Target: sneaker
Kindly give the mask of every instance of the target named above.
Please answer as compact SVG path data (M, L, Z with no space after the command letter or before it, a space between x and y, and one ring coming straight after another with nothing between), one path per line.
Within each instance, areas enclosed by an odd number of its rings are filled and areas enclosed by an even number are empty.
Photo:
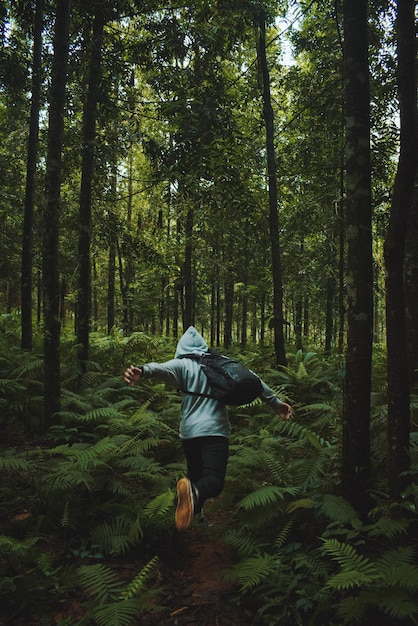
M194 511L194 507L192 485L189 479L185 478L181 478L177 483L177 506L175 516L175 523L177 530L184 531L188 529L191 523Z

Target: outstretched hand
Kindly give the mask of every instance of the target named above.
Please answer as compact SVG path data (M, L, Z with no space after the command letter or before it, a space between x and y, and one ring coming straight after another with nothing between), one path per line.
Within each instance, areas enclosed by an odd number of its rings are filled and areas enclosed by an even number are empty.
M139 380L142 376L142 369L132 365L125 370L124 377L125 382L131 386L132 386L139 381Z
M293 412L291 406L287 403L283 402L277 407L276 411L279 416L284 420L290 420L291 417Z

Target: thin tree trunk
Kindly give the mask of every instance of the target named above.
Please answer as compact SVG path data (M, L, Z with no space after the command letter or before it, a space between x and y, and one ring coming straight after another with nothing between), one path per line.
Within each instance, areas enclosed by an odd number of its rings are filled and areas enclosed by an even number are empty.
M185 231L185 254L183 270L184 282L185 308L184 306L184 327L186 328L194 324L194 304L193 281L192 267L193 259L193 238L194 216L194 212L193 208L189 208L186 218Z
M326 309L325 332L325 341L324 352L326 355L330 355L332 350L333 335L334 325L333 320L334 322L334 304L335 284L333 275L326 278Z
M233 312L233 307L234 285L232 279L227 279L225 284L224 291L224 339L223 344L226 349L230 347L232 343L232 334Z
M125 334L130 335L133 330L133 294L132 287L134 279L133 239L132 228L133 191L133 144L129 148L128 171L128 191L127 214L127 228L128 232L125 247L125 289L124 326Z
M108 267L107 306L107 332L110 334L115 325L115 287L116 265L116 234L111 225L109 235Z
M59 242L59 222L62 151L64 128L64 113L66 93L70 7L71 0L61 0L56 2L56 11L54 41L54 50L51 85L49 101L49 116L47 146L46 185L46 200L44 213L43 248L43 272L44 332L44 393L45 413L43 427L47 428L57 420L56 414L60 411L61 403L60 360L60 303L59 258L58 250Z
M32 275L33 269L33 225L36 183L35 182L37 165L39 138L39 118L42 78L41 73L42 63L43 0L37 0L35 8L35 15L33 41L32 90L27 159L23 231L21 277L21 346L23 350L32 351L32 300L33 279Z
M259 24L260 36L257 48L258 59L262 77L263 93L263 109L266 132L266 143L269 201L269 222L271 246L271 252L273 283L273 314L275 359L278 365L287 365L284 336L283 301L283 294L281 260L279 233L276 164L274 145L274 115L271 102L270 81L266 55L265 16L263 12L259 17Z
M344 338L346 307L345 280L345 220L344 199L345 195L344 176L344 164L342 159L340 171L340 201L336 204L336 208L338 235L338 353L343 355L344 347Z
M98 94L100 82L100 73L104 19L103 4L99 2L96 6L96 13L94 18L91 45L89 71L87 92L83 114L83 138L82 169L80 195L78 255L79 275L76 332L77 330L78 360L80 371L86 371L89 354L89 338L91 315L91 262L90 258L91 236L92 189L94 170L97 108Z
M373 281L372 258L371 202L370 139L370 95L368 61L367 0L344 0L343 6L344 18L344 56L346 115L347 257L347 292L348 296L346 369L343 416L342 471L342 491L345 498L357 509L362 512L367 511L369 506L370 447L370 413L371 367L373 324Z
M405 316L405 295L404 278L405 246L408 223L408 215L412 202L413 190L417 166L417 93L415 26L415 0L397 0L397 31L398 87L400 115L400 152L397 172L394 184L388 230L384 250L386 270L386 295L388 394L388 473L390 498L395 502L401 501L403 491L410 483L408 472L410 465L409 437L410 431L410 396Z
M241 349L245 350L247 343L247 334L248 312L248 296L246 291L247 287L247 284L245 284L245 290L242 296L242 301L241 324Z

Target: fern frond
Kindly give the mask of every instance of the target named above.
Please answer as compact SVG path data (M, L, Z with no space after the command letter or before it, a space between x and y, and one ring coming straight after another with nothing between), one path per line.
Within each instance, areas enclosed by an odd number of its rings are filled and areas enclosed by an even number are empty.
M289 520L283 527L281 530L274 543L276 550L281 548L285 543L287 539L291 529L292 528L294 523L293 520Z
M410 521L405 518L400 518L398 519L387 515L383 515L376 520L373 524L365 526L365 529L370 537L377 537L381 536L390 539L402 534L406 535L409 529Z
M110 522L105 522L96 527L91 534L91 539L94 544L99 546L99 549L105 553L110 555L123 554L133 545L138 543L143 534L139 519L139 517L132 521L125 514L112 519Z
M338 614L343 619L343 623L348 626L359 623L363 623L368 610L371 608L376 608L382 613L388 616L397 623L404 623L403 619L410 620L414 624L418 623L416 619L418 608L415 600L406 594L392 589L386 590L379 588L362 590L357 594L344 597L338 604Z
M378 581L380 578L379 574L373 565L369 564L370 569L366 571L356 569L344 570L330 577L326 583L325 588L340 591L350 590L356 588L360 588Z
M319 452L315 454L310 458L298 459L292 463L292 474L294 477L295 482L302 483L304 487L319 482L328 469L331 455L333 454L332 448L322 448Z
M391 589L382 594L381 595L379 604L378 604L385 614L389 615L393 619L399 620L410 619L417 625L416 617L418 613L418 607L416 601L416 597L409 596L399 591Z
M33 467L33 464L26 458L24 458L17 453L16 452L15 447L4 451L2 456L0 456L0 471L27 471Z
M66 501L61 517L61 522L60 522L62 527L70 528L74 531L77 527L77 523L72 516L70 510L70 503Z
M0 535L0 553L5 554L12 554L18 556L22 556L25 554L39 542L40 538L38 537L30 537L24 540L19 540L9 536L4 535Z
M143 433L139 433L139 434L123 444L117 451L120 456L129 452L131 455L142 454L157 447L161 443L161 439L158 437L144 437Z
M331 577L327 582L327 587L339 590L355 587L361 587L365 584L369 584L382 579L382 575L375 564L371 562L368 558L364 557L357 552L353 546L341 542L334 538L324 540L324 550L335 559L343 570Z
M130 474L141 474L146 475L152 477L156 476L162 472L162 469L158 462L153 459L142 456L142 454L138 454L135 456L131 456L121 460L118 464L118 467L127 469Z
M121 593L120 598L122 600L129 599L135 596L144 589L146 583L155 570L157 564L159 560L157 556L155 556L148 562L128 585L125 590Z
M167 491L157 496L150 501L145 508L145 514L150 517L161 516L168 512L172 507L174 502L175 496L174 492L171 490L167 490Z
M31 356L31 358L27 354L25 360L16 368L12 371L11 376L15 378L26 378L34 373L38 373L43 371L43 359L37 357Z
M319 507L321 512L330 520L342 523L350 523L358 529L362 524L355 509L342 497L332 494L324 494L320 501Z
M252 492L245 497L240 501L238 506L246 510L251 510L260 507L265 507L271 505L273 506L284 499L286 495L290 495L295 496L300 489L291 487L280 487L273 485L267 485L261 487L255 491Z
M99 602L107 601L110 598L117 598L120 593L120 582L116 574L102 563L97 564L83 565L77 571L77 577L81 586L87 594Z
M295 422L291 422L280 420L277 424L277 431L286 434L286 436L303 440L310 444L313 448L319 451L326 447L331 446L330 442L319 436L309 429Z
M282 483L284 480L285 473L282 459L279 455L272 453L264 452L264 450L261 454L260 462L264 463L267 467L269 474L271 477L271 482Z
M248 556L260 553L262 549L267 547L264 543L260 543L251 533L241 533L235 530L229 530L225 537L225 541L230 545L240 554L244 556Z
M416 552L412 546L401 546L387 551L376 561L376 566L381 571L385 584L391 587L398 587L405 590L414 591L418 591L418 568L415 564Z
M90 616L94 619L94 623L98 626L131 626L136 622L135 620L142 605L141 601L137 598L130 598L132 599L121 600L117 602L113 602L104 606L100 606L91 611L90 612Z
M75 467L71 461L61 461L57 467L48 475L44 477L45 482L52 491L64 491L72 489L76 487L84 486L89 491L94 482L93 477L86 470Z
M286 510L290 514L295 512L296 510L301 509L311 509L315 508L315 501L311 498L301 498L289 504Z
M247 558L236 566L225 572L224 577L225 580L238 583L242 592L244 592L259 585L265 580L277 569L278 565L277 558L267 554Z
M112 406L105 406L92 409L88 411L84 414L78 416L78 419L82 422L89 422L106 421L110 419L118 417L120 414L116 408Z

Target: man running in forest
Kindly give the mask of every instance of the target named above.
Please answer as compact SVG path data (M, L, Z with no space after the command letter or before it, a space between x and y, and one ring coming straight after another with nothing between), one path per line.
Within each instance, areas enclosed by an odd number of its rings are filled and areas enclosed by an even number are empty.
M161 363L151 362L138 367L132 365L125 370L124 379L129 385L133 385L141 379L156 377L180 389L185 389L189 391L182 394L180 428L179 432L187 464L187 478L181 478L177 484L177 505L175 517L176 528L181 531L187 530L194 515L203 516L202 509L205 500L218 496L223 489L228 459L231 426L229 421L227 406L214 398L205 396L210 393L210 387L206 377L202 370L198 359L186 358L189 354L201 356L208 352L208 345L196 329L192 326L185 331L178 343L174 359ZM284 420L289 420L292 414L290 405L281 401L262 380L262 390L260 398L266 403Z

